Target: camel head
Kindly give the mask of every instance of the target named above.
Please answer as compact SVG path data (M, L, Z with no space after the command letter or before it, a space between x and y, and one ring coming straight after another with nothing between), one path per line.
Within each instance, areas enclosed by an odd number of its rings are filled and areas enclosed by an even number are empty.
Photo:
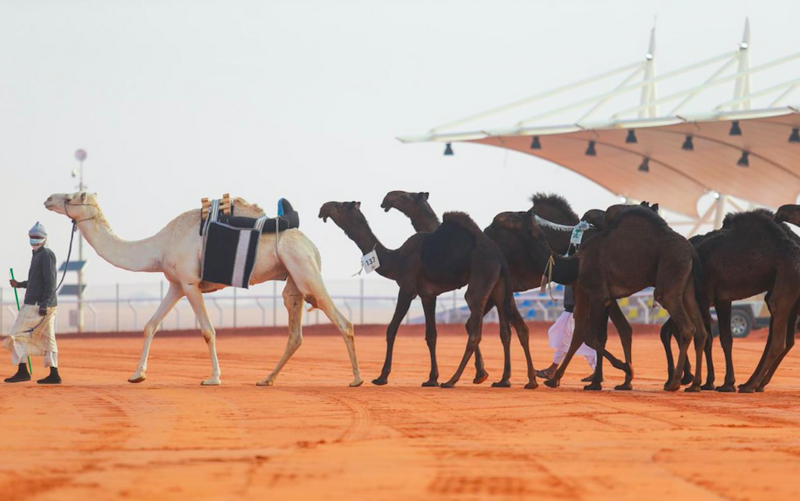
M74 220L79 220L92 218L97 216L100 211L97 201L97 193L77 192L72 194L61 193L51 195L44 203L46 209L61 214L65 215Z
M788 204L780 207L775 214L774 221L778 223L788 222L796 226L800 226L800 205L792 204Z
M320 209L319 216L325 223L330 217L337 226L342 227L354 219L366 221L360 210L361 202L354 202L326 202Z
M600 230L605 227L605 216L606 214L604 210L597 209L593 209L586 212L581 218L582 221L589 223L597 229Z
M424 192L413 193L398 190L389 192L382 201L381 207L387 212L388 212L393 208L408 216L414 213L418 205L428 199L430 193Z

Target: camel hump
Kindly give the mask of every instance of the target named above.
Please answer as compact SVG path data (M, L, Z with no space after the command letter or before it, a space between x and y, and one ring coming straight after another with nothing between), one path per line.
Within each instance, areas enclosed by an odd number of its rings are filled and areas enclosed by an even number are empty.
M723 229L730 229L737 228L741 229L761 227L765 224L766 221L773 221L774 217L774 213L766 209L754 209L756 210L742 212L728 213L723 220Z
M463 212L446 212L443 216L443 223L457 225L467 230L474 235L477 236L483 235L483 232L480 228L469 215Z
M536 192L530 198L533 208L540 208L547 205L560 210L571 219L577 221L580 219L567 200L561 195L554 193Z

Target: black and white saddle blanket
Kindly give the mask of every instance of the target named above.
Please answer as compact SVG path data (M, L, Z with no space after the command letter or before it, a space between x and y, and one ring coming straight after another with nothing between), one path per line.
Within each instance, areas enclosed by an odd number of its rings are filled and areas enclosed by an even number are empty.
M207 219L202 222L201 233L203 237L203 247L201 277L205 281L248 289L262 233L275 233L299 227L299 214L293 210L290 203L282 198L278 203L278 216L274 218L267 217L253 218L235 216L233 206L229 217L224 216L219 209L220 200L213 200Z

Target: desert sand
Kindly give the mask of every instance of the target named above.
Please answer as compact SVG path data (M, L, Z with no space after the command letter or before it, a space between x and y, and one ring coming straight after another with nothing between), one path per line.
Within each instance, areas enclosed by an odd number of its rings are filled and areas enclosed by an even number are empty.
M619 500L692 499L797 499L800 489L800 354L790 353L765 394L664 393L665 361L654 329L637 327L634 336L634 392L613 392L622 375L607 365L606 388L601 392L584 392L579 379L591 371L582 359L575 360L559 389L524 390L525 374L519 344L513 345L513 388L493 390L488 383L500 378L502 353L496 326L489 325L482 343L491 379L482 385L472 385L473 366L455 389L420 388L427 375L428 352L419 326L403 327L397 340L394 367L388 387L375 387L368 382L380 373L385 345L382 326L358 327L356 345L365 383L361 388L348 388L351 374L343 341L326 326L306 329L304 344L271 389L254 384L267 375L281 354L286 340L281 328L220 333L217 341L222 371L222 387L200 387L210 370L206 347L199 333L157 334L151 354L147 381L136 385L125 382L136 366L141 347L141 335L61 336L59 342L61 371L66 383L60 387L39 387L34 383L0 384L0 494L2 501L116 499L179 500L278 499L614 499ZM466 339L461 326L442 326L439 340L440 382L450 377L462 353ZM738 382L744 382L757 363L764 344L764 330L734 342ZM532 347L537 369L550 363L545 326L532 325ZM34 377L42 377L41 360L34 359ZM718 366L725 366L719 346L715 346ZM6 362L2 373L12 374L13 368ZM611 350L621 355L617 340Z

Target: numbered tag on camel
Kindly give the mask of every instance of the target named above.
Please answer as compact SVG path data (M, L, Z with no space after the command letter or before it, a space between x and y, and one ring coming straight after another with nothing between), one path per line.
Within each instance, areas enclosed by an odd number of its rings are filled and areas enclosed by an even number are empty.
M379 259L375 250L363 256L362 257L362 266L364 270L368 273L372 272L380 267Z

